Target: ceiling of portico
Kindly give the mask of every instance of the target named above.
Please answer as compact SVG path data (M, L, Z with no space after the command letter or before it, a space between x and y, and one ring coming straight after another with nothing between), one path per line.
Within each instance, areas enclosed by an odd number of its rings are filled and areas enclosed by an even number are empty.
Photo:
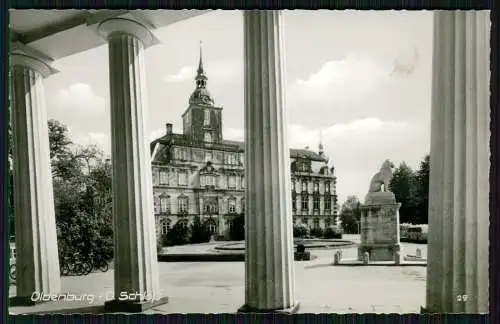
M17 41L54 60L106 44L104 40L89 26L112 16L139 16L153 27L159 28L206 13L208 11L190 10L136 10L132 11L120 10L80 10L76 9L64 10L11 9L9 15L9 25L13 41Z

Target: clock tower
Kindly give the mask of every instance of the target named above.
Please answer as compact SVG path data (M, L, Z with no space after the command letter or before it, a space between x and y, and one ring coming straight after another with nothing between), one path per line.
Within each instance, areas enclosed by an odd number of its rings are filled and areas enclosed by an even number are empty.
M195 76L196 87L189 99L189 106L182 116L183 120L183 133L189 138L194 141L208 143L206 144L222 142L222 107L215 106L215 101L206 87L208 79L205 73L203 66L201 42L200 43L200 53L199 64L196 77Z

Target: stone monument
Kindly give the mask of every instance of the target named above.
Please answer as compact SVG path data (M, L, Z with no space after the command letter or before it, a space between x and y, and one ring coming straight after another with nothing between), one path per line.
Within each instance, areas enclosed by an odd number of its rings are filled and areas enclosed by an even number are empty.
M363 261L366 252L369 252L369 261L393 261L398 263L401 254L399 224L399 209L401 204L396 202L395 195L388 190L389 183L392 177L394 165L387 159L383 164L379 172L374 175L371 181L369 191L365 198L365 203L361 208L361 243L358 249L358 260Z

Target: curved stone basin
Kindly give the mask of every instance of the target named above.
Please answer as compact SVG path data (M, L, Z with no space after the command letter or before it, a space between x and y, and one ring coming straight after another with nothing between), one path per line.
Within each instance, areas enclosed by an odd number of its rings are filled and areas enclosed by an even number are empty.
M303 243L307 249L322 249L320 248L328 249L333 248L354 246L356 244L352 241L337 239L294 239L294 248L296 248L298 243ZM224 251L245 251L245 241L222 244L214 247L215 250Z

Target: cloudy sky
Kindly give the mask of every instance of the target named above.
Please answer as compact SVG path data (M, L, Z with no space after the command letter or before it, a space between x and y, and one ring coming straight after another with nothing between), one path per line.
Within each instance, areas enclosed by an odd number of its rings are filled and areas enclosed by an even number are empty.
M376 11L300 11L285 11L285 36L287 92L287 106L289 110L289 139L291 147L302 148L306 146L317 149L322 129L326 151L337 171L339 203L343 202L348 195L356 195L364 199L371 177L379 168L384 159L389 158L398 164L404 160L415 169L430 147L430 114L432 35L432 12ZM151 139L163 135L167 121L173 123L176 131L181 131L181 115L187 107L189 97L194 88L194 78L199 56L199 41L203 42L204 65L209 79L208 86L218 105L223 106L224 134L225 139L243 140L244 83L243 74L243 15L237 11L215 11L157 30L161 44L146 50L148 113L148 134ZM56 61L55 67L61 71L46 80L48 116L68 124L75 142L82 144L97 143L108 153L110 148L108 48L103 46Z

